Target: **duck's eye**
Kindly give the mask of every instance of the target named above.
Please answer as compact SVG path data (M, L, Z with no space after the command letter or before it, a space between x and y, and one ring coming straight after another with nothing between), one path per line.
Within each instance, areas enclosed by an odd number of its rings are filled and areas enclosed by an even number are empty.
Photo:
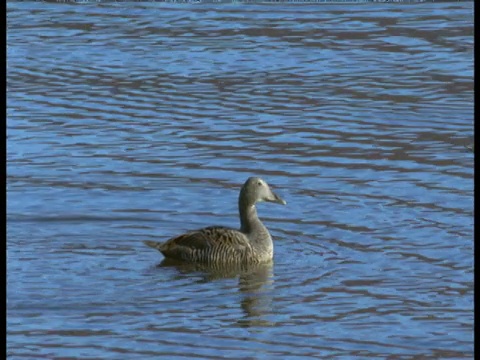
M258 186L262 186L262 182L259 181L257 184Z

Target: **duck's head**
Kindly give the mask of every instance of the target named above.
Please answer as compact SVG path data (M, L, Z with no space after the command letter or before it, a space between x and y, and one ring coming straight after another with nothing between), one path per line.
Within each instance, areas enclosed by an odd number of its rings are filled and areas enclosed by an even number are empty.
M272 202L284 205L286 205L286 201L272 191L267 183L262 179L258 177L250 177L244 184L241 190L240 195L240 202L245 204L251 205L255 205L255 203L263 201Z

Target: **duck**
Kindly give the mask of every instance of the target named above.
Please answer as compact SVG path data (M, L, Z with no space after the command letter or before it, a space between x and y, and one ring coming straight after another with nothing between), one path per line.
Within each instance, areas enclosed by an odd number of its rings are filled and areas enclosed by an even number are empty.
M249 177L241 188L238 200L238 207L240 218L240 228L238 229L221 226L211 226L188 232L170 239L164 242L150 241L143 241L146 245L161 252L166 259L189 263L210 264L257 264L272 261L274 248L272 238L268 230L258 217L256 204L260 202L269 202L286 205L286 201L272 191L266 181L258 177Z

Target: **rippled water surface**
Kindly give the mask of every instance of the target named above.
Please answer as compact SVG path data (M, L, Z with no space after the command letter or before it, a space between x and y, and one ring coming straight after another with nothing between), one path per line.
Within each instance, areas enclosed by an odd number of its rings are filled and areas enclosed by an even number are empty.
M72 358L101 359L192 358L212 359L391 358L473 358L473 153L464 147L473 141L473 2L402 4L167 4L144 2L73 4L10 1L7 5L7 350L9 359ZM275 263L238 272L158 266L163 256L141 242L145 240L162 241L185 231L208 225L238 226L237 199L240 186L251 175L261 176L289 203L285 206L263 203L258 206L260 216L270 230L275 242Z

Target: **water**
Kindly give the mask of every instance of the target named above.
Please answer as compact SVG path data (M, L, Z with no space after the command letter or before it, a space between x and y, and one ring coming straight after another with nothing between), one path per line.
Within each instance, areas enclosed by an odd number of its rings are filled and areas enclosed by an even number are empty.
M464 147L473 142L473 2L398 4L167 4L147 2L102 3L81 5L9 1L7 7L7 352L10 359L45 358L120 359L173 358L215 359L388 358L473 358L473 153ZM207 225L238 226L237 198L240 185L251 175L262 176L288 205L259 204L259 213L275 241L275 263L239 273L160 266L162 255L143 245L142 240L161 240Z

